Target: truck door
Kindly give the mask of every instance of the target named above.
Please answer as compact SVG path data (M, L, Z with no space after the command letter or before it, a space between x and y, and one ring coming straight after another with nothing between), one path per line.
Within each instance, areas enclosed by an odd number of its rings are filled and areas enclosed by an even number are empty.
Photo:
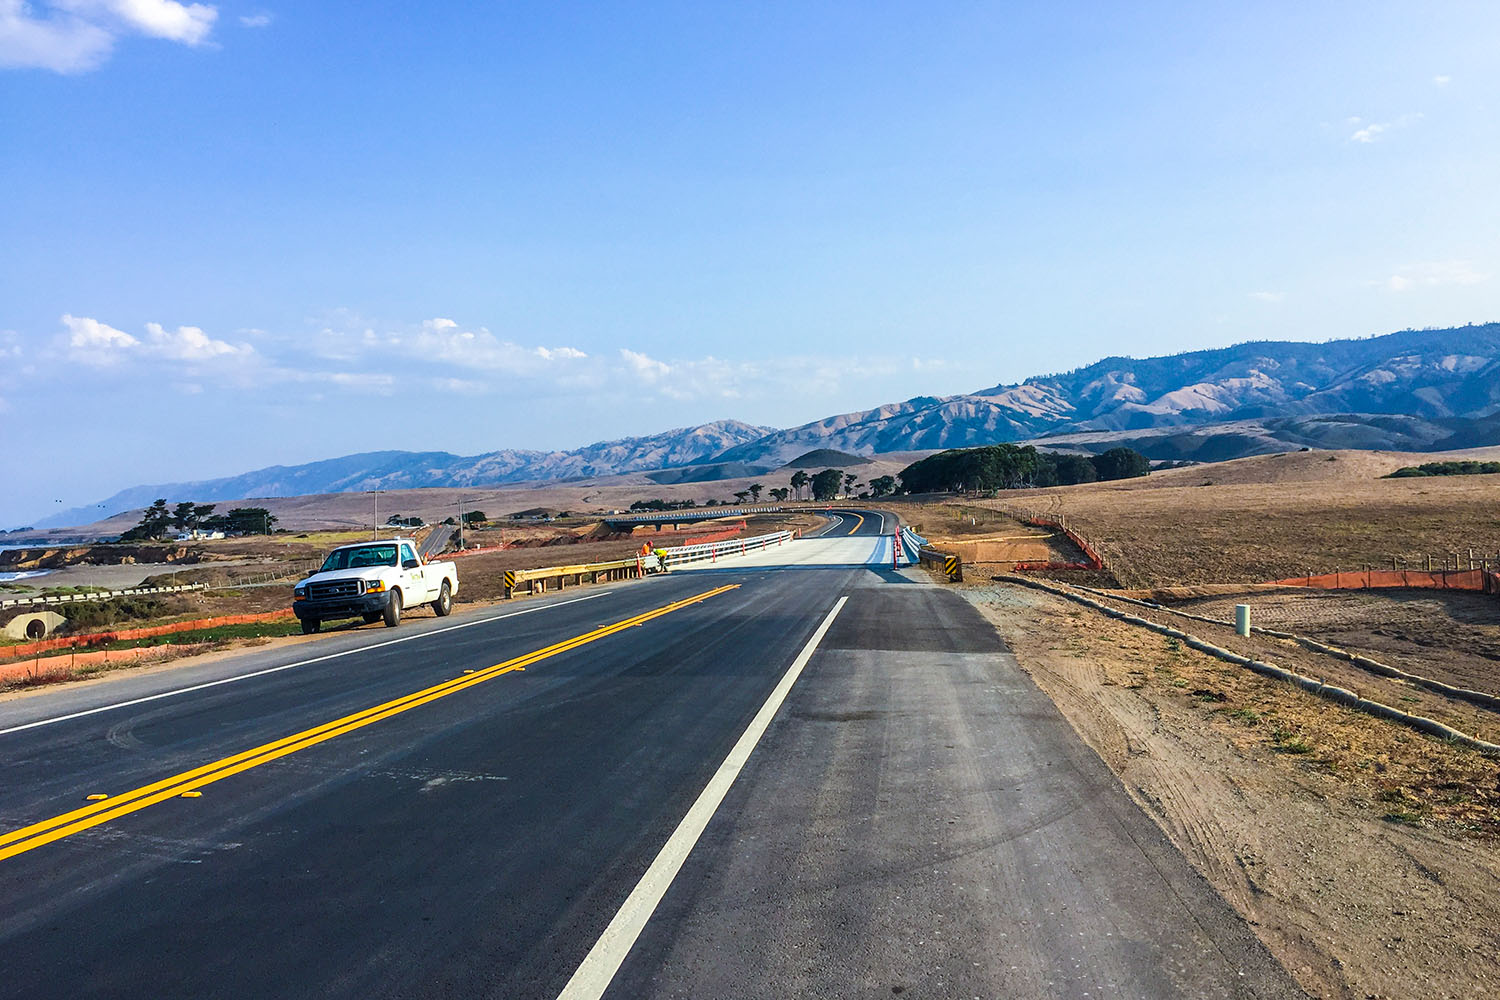
M432 600L431 587L425 577L425 570L410 543L401 543L400 554L403 572L405 598L403 602L408 608Z

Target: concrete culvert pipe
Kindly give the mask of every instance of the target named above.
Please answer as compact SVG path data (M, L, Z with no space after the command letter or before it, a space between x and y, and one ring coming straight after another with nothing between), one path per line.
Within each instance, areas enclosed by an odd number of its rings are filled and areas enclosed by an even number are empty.
M21 615L12 620L4 626L5 634L11 639L36 641L50 636L66 625L67 621L62 615L51 611L36 611Z

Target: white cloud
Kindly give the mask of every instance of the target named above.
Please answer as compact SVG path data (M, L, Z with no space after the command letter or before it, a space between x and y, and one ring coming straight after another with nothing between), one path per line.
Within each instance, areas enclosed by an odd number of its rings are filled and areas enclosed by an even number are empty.
M326 380L341 387L385 392L395 387L397 378L389 374L381 373L359 373L340 372L318 376L319 380Z
M272 23L273 19L271 14L264 12L260 12L252 15L241 15L238 20L242 26L249 28L263 28L268 26Z
M1381 135L1392 130L1408 127L1424 118L1421 113L1403 115L1392 121L1371 123L1359 129L1349 136L1349 141L1362 144L1371 144ZM1360 119L1356 117L1349 119L1349 124L1359 124Z
M1283 292L1267 291L1257 291L1248 293L1249 297L1258 301L1269 303L1278 303L1284 300L1285 296Z
M173 0L52 0L56 6L93 21L152 37L193 45L202 44L210 32L218 14L215 7L197 3L184 4Z
M622 348L619 353L626 365L628 372L648 382L655 382L672 374L672 367L650 357L646 354ZM712 363L713 359L709 357L708 362Z
M67 343L70 359L77 362L100 367L116 364L123 358L125 352L138 346L140 341L129 334L89 317L76 317L66 313L62 318L62 322L67 329Z
M185 4L171 0L53 0L39 7L24 0L0 0L0 66L19 68L40 68L62 73L79 73L99 67L107 58L119 36L142 35L193 46L205 43L219 12L212 6L196 3Z
M332 324L325 326L312 341L313 350L321 358L353 364L369 363L376 358L396 358L415 365L439 364L515 376L550 376L572 372L579 362L588 359L588 354L570 346L528 347L496 335L483 327L467 329L451 318L437 317L420 322L416 327L383 332L347 314L336 313Z
M91 317L77 317L67 314L62 317L68 358L72 361L96 367L110 367L133 357L144 361L173 362L191 365L207 362L244 362L253 360L256 352L249 344L234 344L212 338L199 328L185 325L170 331L157 323L146 323L146 336L143 340Z
M1402 268L1380 283L1391 291L1402 292L1416 287L1463 286L1480 284L1488 281L1489 275L1476 269L1471 262L1463 260L1445 260L1416 263Z
M1449 75L1438 75L1433 77L1433 82L1436 86L1443 87L1449 85L1452 81L1452 77Z
M247 344L234 344L210 338L199 327L181 326L171 332L158 324L149 322L146 326L148 337L147 345L150 353L172 360L193 362L225 357L247 358L254 354L254 349Z
M589 357L586 353L571 347L563 347L555 348L538 347L533 350L544 361L582 359Z
M114 35L95 24L68 13L55 13L39 18L23 0L0 0L0 66L16 68L40 68L62 73L76 73L94 69L106 59L114 44Z

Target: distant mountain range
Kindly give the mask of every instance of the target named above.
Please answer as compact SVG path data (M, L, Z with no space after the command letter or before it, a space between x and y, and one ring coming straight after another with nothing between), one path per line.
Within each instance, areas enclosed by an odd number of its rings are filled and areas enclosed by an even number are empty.
M1310 343L1265 341L1149 359L1113 357L1077 370L950 397L924 396L780 430L729 420L558 452L507 450L466 457L446 453L376 452L202 482L130 487L102 503L51 517L39 527L73 525L98 520L100 505L110 514L145 506L160 496L201 502L377 489L483 485L648 472L661 485L762 474L817 448L867 455L1029 440L1047 447L1094 451L1126 443L1154 458L1224 459L1296 447L1440 450L1500 444L1500 323L1441 330L1406 331L1365 339Z
M1373 338L1322 343L1260 342L1149 359L1114 357L1062 375L1042 376L952 397L919 397L865 411L837 415L748 442L717 456L715 461L778 465L812 448L828 447L861 454L947 448L1067 434L1137 430L1325 414L1394 415L1450 422L1438 437L1462 436L1467 421L1492 415L1500 405L1500 323L1434 331L1407 331ZM1400 447L1373 443L1364 447Z
M536 480L565 480L692 465L745 442L757 440L774 429L731 419L647 436L598 443L567 451L504 450L473 456L460 456L445 452L384 451L358 454L296 466L275 466L235 476L195 482L142 485L125 489L99 504L62 512L36 524L37 528L64 527L90 523L105 516L150 505L156 498L189 499L202 503L258 497L279 497L383 489L487 485Z

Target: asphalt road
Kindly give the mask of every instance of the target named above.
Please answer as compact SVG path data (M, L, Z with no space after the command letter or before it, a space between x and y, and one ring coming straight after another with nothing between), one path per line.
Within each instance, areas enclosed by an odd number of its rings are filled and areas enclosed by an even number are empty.
M782 566L731 564L492 608L342 633L209 665L119 678L0 703L0 997L380 997L608 995L612 997L953 996L1279 997L1300 995L1246 927L1172 849L961 598L877 559L857 513L829 526L835 537L785 545ZM821 565L798 555L799 546L822 550Z

